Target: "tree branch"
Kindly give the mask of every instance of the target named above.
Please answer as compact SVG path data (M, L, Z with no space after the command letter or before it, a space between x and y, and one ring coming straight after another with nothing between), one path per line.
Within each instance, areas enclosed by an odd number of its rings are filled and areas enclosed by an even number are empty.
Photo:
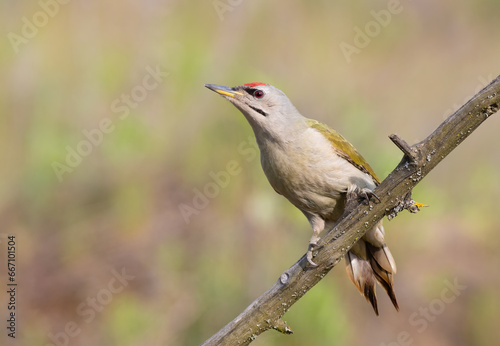
M404 209L414 212L418 211L418 206L411 199L411 191L429 172L491 115L498 111L500 103L500 75L441 124L438 128L423 141L410 147L403 139L396 135L391 135L390 139L402 150L404 156L400 163L376 189L375 193L381 202L357 205L348 215L343 215L331 230L325 233L319 243L319 247L314 260L319 267L309 267L305 255L283 273L274 285L257 299L238 316L210 338L202 345L241 345L248 344L264 331L274 329L287 334L294 333L281 318L295 302L296 302L324 277L344 256L351 247L376 223L386 215L391 218Z

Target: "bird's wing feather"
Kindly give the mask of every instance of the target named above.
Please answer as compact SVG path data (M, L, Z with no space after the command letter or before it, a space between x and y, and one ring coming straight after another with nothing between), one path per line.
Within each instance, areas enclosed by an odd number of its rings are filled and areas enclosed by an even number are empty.
M365 173L371 175L378 185L380 181L371 167L367 162L351 144L343 137L336 131L328 126L317 121L312 119L307 119L306 121L309 126L315 129L325 136L330 142L335 151L338 155L346 160Z

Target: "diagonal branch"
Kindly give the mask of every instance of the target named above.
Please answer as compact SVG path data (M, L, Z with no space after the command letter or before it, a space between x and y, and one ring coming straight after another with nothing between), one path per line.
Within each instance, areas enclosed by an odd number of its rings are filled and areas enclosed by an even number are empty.
M491 115L498 111L500 104L500 75L441 124L436 130L420 143L410 146L397 135L390 135L391 140L405 153L402 161L374 191L381 203L356 206L348 215L344 215L320 240L318 250L314 260L319 266L314 268L308 266L305 255L282 274L275 284L258 298L238 316L210 338L202 345L241 345L248 344L264 331L274 329L287 334L294 333L281 318L289 308L323 278L343 257L352 246L359 239L376 223L386 215L391 218L404 209L414 212L418 211L418 207L411 199L412 190L429 172Z

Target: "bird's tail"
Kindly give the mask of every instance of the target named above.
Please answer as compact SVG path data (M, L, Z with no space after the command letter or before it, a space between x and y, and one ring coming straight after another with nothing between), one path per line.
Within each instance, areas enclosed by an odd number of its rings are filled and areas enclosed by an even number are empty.
M389 249L384 241L384 229L380 221L374 228L367 232L363 238L358 241L346 255L346 269L348 276L362 294L372 306L378 316L378 310L375 286L376 280L384 288L391 300L395 308L399 311L399 307L396 298L393 286L393 277L396 272L396 264Z

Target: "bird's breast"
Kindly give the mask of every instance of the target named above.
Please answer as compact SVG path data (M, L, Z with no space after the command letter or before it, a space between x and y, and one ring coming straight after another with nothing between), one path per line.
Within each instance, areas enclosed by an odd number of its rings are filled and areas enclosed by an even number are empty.
M352 177L365 175L335 153L330 143L312 133L308 136L299 137L295 140L282 143L267 143L261 146L261 161L263 169L270 183L276 191L284 196L293 204L301 210L325 214L332 212L339 201L343 198L343 194L352 182Z

